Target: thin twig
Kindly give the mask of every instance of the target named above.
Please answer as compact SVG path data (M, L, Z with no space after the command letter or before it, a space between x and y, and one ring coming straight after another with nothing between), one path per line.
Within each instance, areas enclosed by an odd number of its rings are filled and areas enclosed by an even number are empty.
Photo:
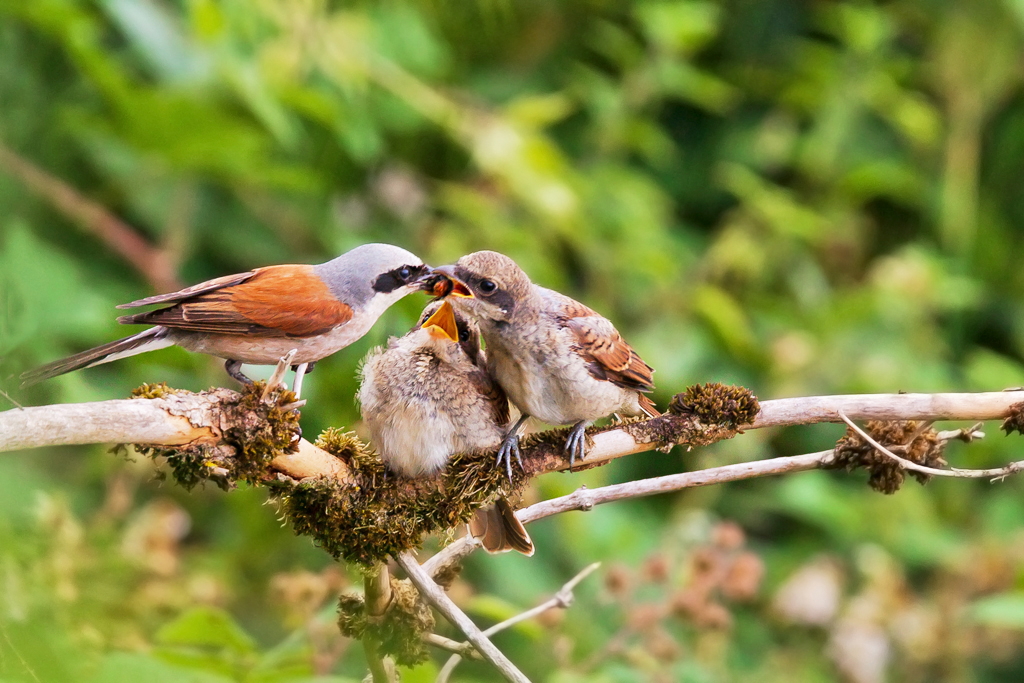
M297 349L291 349L286 355L280 358L273 372L267 381L261 397L261 402L269 404L271 395L279 388L286 388L283 382L283 379L289 368L292 360L297 353Z
M514 683L529 683L529 679L490 641L472 621L447 595L442 588L435 583L430 575L425 572L411 552L407 551L396 555L397 562L407 573L411 581L417 588L423 598L431 604L454 625L459 628L485 659L498 669L505 679Z
M708 469L628 482L592 489L582 486L570 494L540 502L518 511L516 516L525 524L557 514L573 510L588 511L597 505L627 498L640 497L690 488L813 469L828 463L834 454L833 449L821 452L727 465ZM429 574L434 575L442 568L471 554L480 545L468 536L464 536L446 547L425 562L423 566Z
M458 641L433 633L425 633L422 638L424 643L466 658L481 660L482 658L472 645L471 643Z
M821 452L727 465L703 470L623 483L592 489L583 486L564 496L540 502L518 511L516 515L525 524L570 510L589 511L596 505L628 498L639 497L703 486L809 470L829 464L835 455L834 449ZM423 566L430 575L434 576L445 567L460 561L481 547L479 542L467 535L450 544L425 562ZM986 436L979 430L983 423L978 423L969 428L938 432L939 439L944 441L957 440L971 441Z
M874 439L845 415L842 411L838 411L838 415L847 425L876 450L897 462L901 468L934 476L960 478L988 478L994 481L1001 480L1024 469L1024 461L1014 461L1003 467L983 470L954 468L946 469L933 468L910 461L897 455Z
M482 632L486 636L490 636L524 621L531 619L553 608L567 609L574 601L574 589L581 581L599 568L601 563L596 562L587 566L565 584L549 599L543 603L492 626ZM435 683L446 683L456 667L461 661L465 652L459 652L451 656L439 673ZM465 643L463 648L472 647L472 643Z
M8 394L8 393L1 389L0 390L0 394L9 401L15 406L19 409L24 409L24 406L22 405Z

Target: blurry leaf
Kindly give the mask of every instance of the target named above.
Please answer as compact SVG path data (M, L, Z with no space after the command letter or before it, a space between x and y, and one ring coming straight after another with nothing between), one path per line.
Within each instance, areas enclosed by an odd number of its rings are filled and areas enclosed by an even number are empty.
M294 633L276 646L262 653L258 662L249 673L245 683L287 683L313 679L313 660L315 653L311 643L302 633Z
M205 40L211 39L222 34L226 27L226 21L223 13L214 0L189 0L188 5L193 29L198 38Z
M1011 593L1002 593L985 597L975 601L970 606L968 613L971 620L980 624L991 627L1013 629L1024 629L1024 593L1015 592Z
M725 113L737 100L740 94L731 85L713 75L705 72L685 63L666 61L659 64L655 72L659 85L666 95L676 96L683 100L692 102L716 113Z
M818 236L825 224L825 220L814 209L803 203L790 191L767 181L746 168L737 164L722 164L719 169L719 176L724 186L742 200L774 233L807 238Z
M430 76L438 76L446 70L448 60L444 45L435 39L423 18L411 5L393 4L387 6L385 11L372 12L374 41L380 53L419 75Z
M213 673L192 670L171 665L154 658L141 654L115 652L104 657L97 675L88 679L88 683L228 683L234 681L234 678L217 675Z
M990 391L1013 387L1024 386L1024 366L1018 361L988 349L979 349L972 350L964 363L964 370L970 390L977 391Z
M717 287L706 285L695 292L691 304L695 312L704 319L720 338L730 352L741 358L751 358L757 356L757 341L752 328L741 306L729 294Z
M132 40L134 46L160 75L172 81L194 82L203 78L208 72L208 61L205 56L188 43L175 18L165 8L150 0L102 0L101 5L115 20Z
M636 11L647 33L658 47L670 53L693 53L716 35L720 12L720 6L713 2L685 0L674 2L649 2L641 4Z
M157 641L165 645L222 648L240 654L248 654L256 651L256 643L234 620L228 612L209 606L201 606L189 610L173 621L163 626L156 634Z
M27 230L27 226L16 222L5 227L0 246L0 298L3 302L0 325L0 353L5 353L41 332L47 336L73 332L86 337L108 326L105 317L110 303L102 301L85 285L86 281L73 257L39 239ZM42 349L52 348L50 343L41 342Z
M439 672L438 666L432 661L429 660L411 668L403 668L401 671L401 679L402 683L433 683L436 679Z
M527 95L516 98L504 106L504 112L509 119L519 125L538 128L542 128L561 120L573 112L573 103L567 96L561 93L550 93L543 95Z
M233 63L225 69L228 81L233 85L241 98L251 109L255 115L274 136L279 144L286 148L294 147L297 139L297 132L282 104L271 91L256 65L247 63Z

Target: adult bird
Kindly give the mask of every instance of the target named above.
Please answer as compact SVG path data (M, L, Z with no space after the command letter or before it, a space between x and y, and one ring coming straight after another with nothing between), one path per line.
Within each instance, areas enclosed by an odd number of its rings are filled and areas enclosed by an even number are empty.
M492 452L502 443L509 414L508 400L488 373L477 330L470 320L456 314L446 299L429 304L415 327L403 337L390 340L386 348L375 349L365 359L361 369L361 383L357 396L364 422L369 429L372 442L390 471L407 478L431 477L442 471L454 454L476 452ZM470 524L471 531L490 553L513 549L530 556L535 550L529 536L506 499L499 498L491 505L480 509Z
M494 251L481 251L461 257L455 265L436 268L433 272L450 278L453 283L449 297L455 309L475 318L486 346L489 367L496 380L523 416L509 429L497 456L511 474L511 457L521 461L517 432L529 415L551 425L572 425L565 447L570 457L570 468L585 455L586 427L609 414L656 416L660 414L645 393L653 391L653 369L629 346L608 319L568 296L532 283L528 275L510 258Z
M294 348L295 388L297 394L304 374L319 360L355 342L364 335L387 308L416 289L431 270L419 258L404 249L388 244L365 244L320 265L273 265L214 279L171 293L149 297L118 306L123 309L158 304L167 306L155 310L118 317L118 323L155 325L148 329L23 373L24 386L72 371L174 345L225 359L226 373L245 385L252 382L240 372L241 364L275 365Z

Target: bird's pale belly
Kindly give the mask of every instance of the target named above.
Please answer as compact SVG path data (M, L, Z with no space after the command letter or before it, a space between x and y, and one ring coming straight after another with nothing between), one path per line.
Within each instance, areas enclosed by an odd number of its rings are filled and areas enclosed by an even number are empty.
M253 337L177 331L171 330L170 338L179 346L188 350L255 365L274 365L293 348L297 351L291 363L296 364L315 362L347 346L363 336L367 329L358 329L350 323L338 327L326 334L306 338L278 337Z
M527 369L523 367L533 359L516 360L495 352L495 363L499 364L497 376L501 378L502 387L515 405L531 416L552 425L568 425L584 420L594 420L616 412L631 414L636 412L636 392L631 392L606 381L597 380L591 376L582 362L566 364L560 367L551 367Z

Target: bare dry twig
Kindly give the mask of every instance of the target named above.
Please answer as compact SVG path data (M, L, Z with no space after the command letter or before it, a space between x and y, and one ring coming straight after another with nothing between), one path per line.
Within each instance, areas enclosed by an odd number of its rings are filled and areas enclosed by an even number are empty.
M896 454L873 438L846 416L843 412L839 410L838 415L846 424L877 451L897 462L901 468L935 476L959 478L989 478L995 481L1001 480L1024 469L1024 461L1014 461L1003 467L982 470L958 468L940 469L922 465L906 459ZM962 429L952 433L958 436Z
M573 602L575 597L573 591L579 583L599 568L601 563L597 562L589 565L582 570L560 588L553 597L531 609L525 611L490 627L482 632L486 636L490 636L524 621L531 619L551 609L558 608L567 609ZM439 673L435 683L447 683L455 668L469 652L476 652L471 643L464 643L461 651L455 653L446 663Z
M584 486L567 495L543 501L517 511L517 516L524 524L572 510L588 511L597 505L613 501L702 486L815 469L828 463L835 451L830 450L795 456L789 456L724 466L590 489ZM423 563L423 567L430 575L435 575L444 568L461 560L481 546L478 541L468 535L460 538Z
M835 454L835 449L817 452L721 466L707 469L615 484L593 489L582 486L570 494L540 502L517 511L516 515L525 524L568 511L589 511L599 504L698 487L810 470L832 464ZM424 562L423 568L433 576L445 568L459 562L480 547L480 543L469 534L458 539ZM984 437L978 423L969 428L938 432L940 441L962 440L969 441ZM992 476L1003 477L1013 473L1000 470L982 470ZM1012 463L1020 469L1024 463ZM935 470L948 474L948 470ZM923 468L931 473L931 468ZM893 454L898 460L904 460Z
M499 670L505 679L513 683L529 683L529 679L488 639L472 621L447 595L441 587L436 584L431 576L425 572L411 552L406 551L397 555L396 559L398 563L407 573L411 582L415 585L424 599L432 605L454 625L458 627L484 658Z

